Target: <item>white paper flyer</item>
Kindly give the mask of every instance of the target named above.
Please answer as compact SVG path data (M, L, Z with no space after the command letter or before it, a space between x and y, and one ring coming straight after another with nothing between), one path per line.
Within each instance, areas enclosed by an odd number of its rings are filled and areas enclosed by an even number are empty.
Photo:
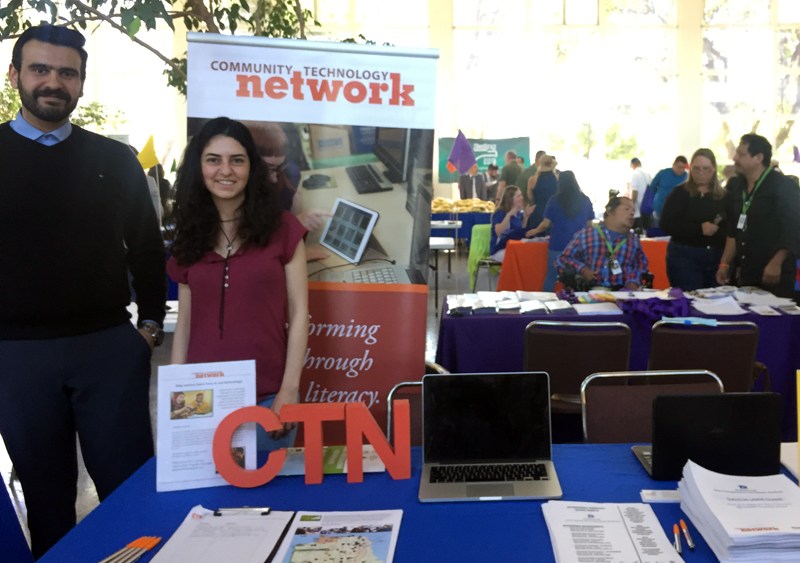
M274 560L280 563L312 563L318 561L357 561L367 563L391 563L394 554L402 516L402 509L381 511L347 512L298 512L295 517Z
M677 563L683 561L667 537L650 505L638 503L598 503L563 501L550 501L541 505L550 536L556 561L561 562L583 561L608 562L637 561L643 563Z
M284 530L293 516L293 512L263 512L256 509L225 509L216 512L197 505L192 509L178 529L152 559L152 563L172 563L178 561L190 561L194 563L263 563L275 549L282 537Z
M157 492L226 485L227 483L216 471L212 453L213 436L220 422L230 413L242 407L256 405L255 360L160 366L158 374L157 427ZM231 454L241 466L247 469L256 469L256 441L255 424L245 424L234 433L231 446Z

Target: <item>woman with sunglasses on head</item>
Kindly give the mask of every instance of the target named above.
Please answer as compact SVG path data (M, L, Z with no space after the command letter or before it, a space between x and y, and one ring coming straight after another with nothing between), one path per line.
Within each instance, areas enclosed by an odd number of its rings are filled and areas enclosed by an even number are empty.
M690 173L687 181L673 189L665 202L660 221L660 228L671 236L666 257L667 275L671 285L687 291L716 286L716 274L725 244L727 193L720 185L715 155L710 149L702 148L696 151L690 160Z
M308 314L307 277L304 237L307 231L292 214L282 210L274 175L270 175L247 128L239 122L221 117L208 121L191 140L185 151L176 179L176 234L168 269L169 276L179 284L179 314L171 357L173 363L191 363L255 359L258 403L278 413L283 405L298 402L299 383L307 340ZM284 438L281 442L269 444L265 433L259 425L259 449L273 449L293 443L295 426L287 424L282 431L272 433L272 438Z

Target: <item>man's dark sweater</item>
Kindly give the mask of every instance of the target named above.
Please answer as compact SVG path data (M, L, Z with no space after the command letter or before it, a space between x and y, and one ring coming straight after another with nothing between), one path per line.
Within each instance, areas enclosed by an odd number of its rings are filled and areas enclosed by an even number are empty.
M39 339L84 334L121 324L130 318L125 308L130 301L127 271L130 267L139 310L139 318L162 322L164 315L165 280L163 244L143 171L129 148L122 144L73 126L71 135L64 141L48 147L19 135L5 122L0 127L0 300L0 339Z

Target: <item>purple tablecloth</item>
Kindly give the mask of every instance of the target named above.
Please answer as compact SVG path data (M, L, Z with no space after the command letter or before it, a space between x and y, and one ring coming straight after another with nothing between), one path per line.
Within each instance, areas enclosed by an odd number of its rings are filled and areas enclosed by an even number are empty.
M480 315L464 317L450 317L444 305L442 310L436 358L436 362L453 373L468 373L522 371L524 363L524 328L534 320L550 320L598 322L622 321L631 327L632 338L630 370L643 370L647 368L652 323L642 315L622 313L618 315L534 315ZM781 393L783 412L783 438L788 441L797 441L796 369L800 369L800 315L762 316L751 314L721 318L719 320L744 320L753 322L759 326L759 340L757 359L767 366L770 372L772 391Z

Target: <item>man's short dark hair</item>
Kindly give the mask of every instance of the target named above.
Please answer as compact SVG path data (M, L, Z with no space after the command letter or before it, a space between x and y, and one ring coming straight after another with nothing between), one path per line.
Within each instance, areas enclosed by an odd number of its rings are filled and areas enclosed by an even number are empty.
M487 168L490 170L499 170L499 167L495 164L489 164Z
M22 61L22 50L25 44L31 40L35 40L54 45L72 48L76 50L80 55L81 63L80 72L82 82L86 77L86 65L88 57L88 52L84 49L85 41L84 36L78 31L62 26L56 26L45 24L38 26L29 28L22 33L17 40L13 48L12 55L12 64L16 71L20 73Z
M688 166L688 161L686 157L682 155L680 155L676 157L673 163L674 164L680 162Z
M756 156L758 154L762 154L763 156L762 162L765 167L769 167L771 165L772 155L772 147L768 140L764 137L753 133L742 135L740 142L747 145L748 154L752 157Z
M635 157L630 160L631 165L641 166L641 160Z

